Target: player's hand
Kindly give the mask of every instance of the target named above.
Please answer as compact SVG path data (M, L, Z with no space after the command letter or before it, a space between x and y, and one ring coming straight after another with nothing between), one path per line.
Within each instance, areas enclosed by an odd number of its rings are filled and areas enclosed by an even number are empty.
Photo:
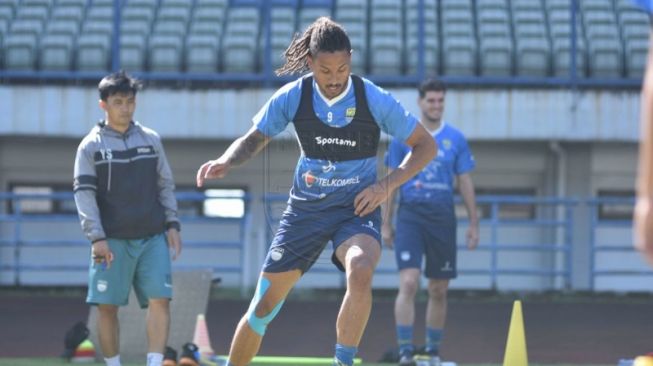
M387 200L388 192L385 183L378 182L370 186L369 186L362 191L355 197L354 201L355 215L362 217L371 213L380 205Z
M196 183L198 187L202 187L205 180L222 178L226 176L231 167L231 166L225 159L219 158L218 159L209 161L205 163L198 169L196 177Z
M381 231L383 243L387 248L393 249L394 243L394 230L391 224L389 223L383 223L382 226Z
M114 258L114 256L110 249L107 240L101 240L92 244L92 258L95 263L99 264L104 262L106 264L106 268L109 269Z
M478 224L470 224L470 225L467 230L466 235L467 245L468 249L472 250L476 249L479 243L479 228Z
M172 255L172 260L176 260L180 256L182 249L182 244L180 235L179 231L175 228L169 228L166 233L167 240L168 246Z
M634 225L635 247L642 252L649 263L653 264L653 200L645 198L641 198L636 201L634 213Z

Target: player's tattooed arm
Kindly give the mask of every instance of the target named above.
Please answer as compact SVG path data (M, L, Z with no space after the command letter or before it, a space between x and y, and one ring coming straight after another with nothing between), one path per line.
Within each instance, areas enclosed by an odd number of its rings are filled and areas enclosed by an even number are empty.
M234 141L223 155L231 166L239 166L254 156L264 148L270 140L270 138L259 131L256 127L252 127L245 135Z

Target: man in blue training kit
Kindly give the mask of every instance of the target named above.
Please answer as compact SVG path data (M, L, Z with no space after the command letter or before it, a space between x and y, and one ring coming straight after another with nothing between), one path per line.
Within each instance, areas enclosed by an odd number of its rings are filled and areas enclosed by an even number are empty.
M384 214L382 232L384 243L389 246L394 245L396 261L399 269L400 285L395 304L395 316L400 354L400 365L415 365L413 338L414 310L414 299L419 286L419 280L423 256L426 260L425 275L428 279L428 302L426 314L426 351L430 366L440 366L439 349L446 317L448 280L456 277L456 220L454 208L454 182L456 178L470 221L466 239L468 248L473 249L478 245L478 224L473 183L469 174L476 165L462 132L442 120L445 95L445 86L437 79L428 79L420 85L418 103L421 110L421 124L430 132L438 147L437 156L417 175L401 186L395 238L392 223L394 192L390 193ZM400 167L412 148L396 138L390 144L386 157L386 164L391 172Z
M202 164L197 174L197 185L202 186L205 180L224 177L232 167L240 165L263 149L272 137L283 131L292 121L301 147L288 205L264 263L255 294L249 308L237 327L231 346L228 365L245 366L256 355L268 324L279 311L289 291L304 273L310 269L329 240L334 248L333 263L346 273L347 289L336 323L337 332L334 365L351 365L370 314L372 301L371 286L373 273L380 256L380 206L389 193L422 169L435 156L435 143L426 130L388 93L369 81L350 74L352 51L349 39L342 26L323 16L309 26L301 36L296 36L286 51L286 63L277 73L313 72L280 88L253 118L254 125L245 135L238 139L219 158ZM378 143L381 129L413 148L413 154L391 174L377 181L376 175Z

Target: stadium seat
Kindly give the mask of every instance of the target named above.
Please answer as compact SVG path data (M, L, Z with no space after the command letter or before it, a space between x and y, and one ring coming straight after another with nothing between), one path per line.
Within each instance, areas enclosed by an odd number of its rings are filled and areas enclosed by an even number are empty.
M185 22L166 20L161 20L163 21L158 21L154 23L153 31L152 35L168 35L181 36L181 37L185 36L187 27Z
M77 22L81 22L84 16L84 8L76 6L55 6L52 12L51 20L69 20Z
M452 10L467 10L471 11L472 9L472 1L470 0L441 0L441 9L444 13L445 12Z
M10 26L9 32L13 34L31 34L35 36L39 36L43 31L44 27L44 23L36 20L14 20Z
M439 57L439 37L437 15L437 5L435 0L424 0L423 18L424 20L424 55L423 57L426 74L440 74L439 67L440 62ZM414 74L418 71L419 43L418 37L419 27L419 12L417 0L408 0L406 4L406 39L407 46L405 59L406 73L410 74Z
M582 12L595 11L601 12L612 13L613 11L613 7L612 0L584 0L579 2L579 5Z
M73 37L70 35L54 35L48 34L42 37L39 47L40 53L40 67L42 70L55 71L64 71L72 69L73 51Z
M229 0L196 0L196 7L201 7L199 8L208 7L217 7L225 9L229 6L228 5Z
M0 19L0 37L2 37L6 34L8 33L10 20L6 19Z
M545 7L547 11L549 13L553 10L560 10L565 11L569 13L570 10L571 0L545 0Z
M626 76L630 78L642 78L647 60L649 41L648 39L640 38L635 38L626 41L624 49L625 49L625 60L626 66L625 68Z
M218 57L219 43L219 37L205 34L192 34L187 37L185 51L184 53L185 57L186 70L189 72L207 72L212 73L217 71L219 61Z
M542 13L543 11L541 0L511 0L511 5L513 13L518 12L525 12Z
M458 23L443 23L442 30L443 40L450 37L475 37L474 26L472 22L462 22Z
M75 21L65 20L52 20L46 24L46 33L49 34L76 36L79 32L79 23Z
M571 46L568 38L554 38L552 41L552 47L553 75L561 77L566 77L570 75ZM577 70L576 71L578 77L583 77L587 75L587 63L586 48L583 42L580 39L577 44L576 55Z
M85 21L87 22L92 21L104 21L106 20L111 21L113 18L113 7L107 6L93 6L89 8Z
M155 9L150 7L136 7L128 6L123 8L122 12L122 16L121 21L137 21L148 22L148 23L153 21L155 17Z
M258 67L256 53L256 39L248 36L236 35L229 36L225 35L222 46L222 50L221 52L223 69L225 72L244 73L249 73L256 72Z
M223 25L221 22L207 21L201 21L191 21L189 33L195 35L206 35L218 37L222 36L222 29Z
M298 31L302 32L319 17L325 16L332 17L331 8L319 7L304 7L299 10L299 26Z
M595 38L589 40L588 49L589 69L591 77L608 78L614 78L621 77L623 73L623 59L621 45L618 38Z
M37 57L37 36L33 34L13 34L9 33L4 41L4 58L5 68L11 70L34 70L35 68Z
M157 16L157 21L175 21L185 23L190 19L190 15L191 11L190 7L172 6L167 6L165 7L160 7Z
M41 22L45 22L49 16L49 8L42 6L34 6L32 7L23 5L18 8L16 19L23 20L33 20Z
M508 5L507 0L476 0L476 6L477 10L490 9L496 9L507 10Z
M478 49L474 38L470 37L444 37L442 54L443 72L445 75L456 76L469 76L476 75L477 63L478 58L477 53Z
M425 71L426 75L435 75L440 74L439 65L439 43L438 38L433 37L429 37L424 40L424 56L423 56ZM406 61L406 72L409 74L415 74L418 70L418 63L419 55L418 51L419 47L417 38L412 38L408 40L408 51Z
M87 21L83 23L82 28L82 34L94 34L111 35L113 32L113 23L109 20L97 20L93 21Z
M135 35L148 36L150 33L151 23L139 20L133 21L126 21L121 22L121 29L120 27L121 34L131 35Z
M543 77L550 75L551 61L551 48L547 38L543 37L520 37L516 39L515 50L515 74L521 76L532 76Z
M81 34L78 39L77 44L77 69L81 71L105 71L109 70L110 58L111 40L109 34Z
M512 75L513 65L513 51L512 42L508 39L500 37L490 37L486 38L481 38L479 42L479 63L481 76L508 76Z
M215 22L217 26L224 21L225 16L225 12L224 8L218 7L196 7L192 19L193 22L205 22L203 21L211 22Z
M13 7L8 5L9 4L0 4L0 20L5 20L9 21L13 19L14 17L14 11Z
M89 0L57 0L56 5L59 6L73 6L83 8L87 6L89 2ZM95 2L96 1L92 2L95 3Z
M122 34L120 41L120 63L122 68L129 71L145 71L146 49L146 40L144 35L140 34Z
M371 38L370 49L370 72L375 75L400 75L402 68L402 42L400 38L386 35L376 35Z
M182 58L183 48L182 37L178 35L162 34L154 34L150 37L149 44L149 68L151 71L162 72L180 72L182 68Z
M271 20L270 28L271 32L270 39L270 60L272 70L276 70L285 63L284 52L288 46L295 32L296 13L294 8L285 5L283 6L276 6L271 9ZM259 53L261 57L260 63L262 66L264 62L266 34L264 29L261 35L259 45Z

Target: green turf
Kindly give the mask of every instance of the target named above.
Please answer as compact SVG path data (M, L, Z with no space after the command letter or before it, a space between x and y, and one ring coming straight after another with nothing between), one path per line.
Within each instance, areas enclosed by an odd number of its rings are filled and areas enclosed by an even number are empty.
M48 366L52 365L56 366L67 365L77 365L100 366L105 366L101 363L95 363L73 364L62 360L58 358L0 358L0 366ZM566 364L546 365L530 363L530 366L615 366L613 365L591 365L587 364L579 365ZM289 365L286 363L276 364L266 363L254 363L250 366L284 366ZM497 364L491 364L458 364L458 366L501 366ZM388 366L393 364L364 363L359 366ZM123 366L142 366L144 363L124 363Z

